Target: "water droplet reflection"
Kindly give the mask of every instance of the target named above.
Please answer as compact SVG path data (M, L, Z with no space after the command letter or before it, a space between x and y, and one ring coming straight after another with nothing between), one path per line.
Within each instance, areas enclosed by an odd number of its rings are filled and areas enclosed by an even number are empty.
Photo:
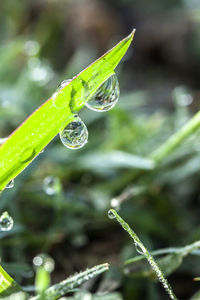
M114 107L114 106L117 102L119 98L120 92L118 80L116 75L114 74L108 78L98 89L90 98L85 105L92 110L97 111L107 111Z
M61 189L61 186L59 178L54 176L48 176L44 179L43 184L43 188L44 192L48 195L54 195L59 193Z
M87 128L80 118L77 118L68 124L60 134L60 138L63 145L71 149L79 149L81 148L87 143L88 139L88 132Z
M8 213L6 210L0 217L0 231L8 231L12 229L14 223L12 218Z

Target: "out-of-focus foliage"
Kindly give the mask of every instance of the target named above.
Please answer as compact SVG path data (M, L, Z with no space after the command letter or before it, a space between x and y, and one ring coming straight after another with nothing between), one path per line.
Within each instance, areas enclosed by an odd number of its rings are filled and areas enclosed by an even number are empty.
M85 108L81 113L81 117L85 120L89 130L89 143L83 149L75 151L65 149L57 137L15 181L15 187L4 192L0 198L0 207L2 212L7 210L16 223L11 231L0 233L0 255L3 268L20 284L31 290L34 283L33 257L41 252L50 254L55 260L55 270L52 274L52 283L57 283L73 273L106 261L111 264L110 271L96 281L90 281L83 287L88 293L115 293L126 300L145 299L152 300L166 297L159 284L149 278L143 277L142 271L147 267L143 261L139 261L124 270L123 262L137 254L125 233L115 224L108 219L106 212L113 202L120 201L120 213L135 230L148 249L152 250L169 247L181 247L200 240L199 209L200 151L200 131L191 137L172 155L155 170L143 170L142 176L139 163L144 165L145 161L137 161L137 168L132 165L129 155L147 158L149 154L185 123L199 107L200 33L200 4L196 1L136 1L120 0L99 1L91 0L69 1L15 1L7 0L0 3L0 138L6 137L40 104L54 91L61 80L71 78L123 36L129 33L133 27L137 28L134 45L118 70L121 93L119 104L113 109L105 114L92 112ZM188 255L177 270L169 276L169 280L178 298L189 298L200 289L199 283L192 280L200 274L199 255ZM42 183L47 176L56 176L59 187L51 195ZM80 299L74 295L73 299Z

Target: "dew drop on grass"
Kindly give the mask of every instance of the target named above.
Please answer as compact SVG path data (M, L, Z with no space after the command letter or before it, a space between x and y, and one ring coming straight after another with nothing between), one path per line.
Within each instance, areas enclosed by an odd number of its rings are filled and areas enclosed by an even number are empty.
M6 186L5 188L9 189L14 187L14 179L12 179Z
M61 188L60 181L58 177L52 176L48 176L44 178L43 184L43 188L44 192L48 195L54 195L59 193Z
M108 213L108 217L111 219L117 218L116 217L112 210L109 210Z
M79 149L81 148L87 143L88 139L88 132L87 128L80 118L77 118L68 124L59 135L60 135L60 137L61 141L65 147L72 149Z
M136 242L134 242L136 250L139 254L143 255L146 251L146 250L143 246L142 248L142 244L141 246Z
M14 223L12 218L8 213L6 210L0 217L0 231L8 231L12 229Z
M54 260L52 259L54 258L52 258L46 254L40 254L36 256L35 256L33 260L33 263L36 268L42 267L49 273L50 273L54 270L55 264Z
M67 79L67 80L62 81L60 85L58 87L55 92L52 96L53 103L56 108L57 106L55 102L57 101L55 101L59 92L71 81L71 79Z
M118 80L116 75L114 74L113 74L104 82L90 98L85 104L89 109L96 111L107 111L114 107L117 102L119 98L120 92Z

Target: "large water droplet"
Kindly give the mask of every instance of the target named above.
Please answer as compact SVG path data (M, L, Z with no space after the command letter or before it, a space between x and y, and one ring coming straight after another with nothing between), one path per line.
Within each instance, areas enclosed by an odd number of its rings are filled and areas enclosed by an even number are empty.
M51 272L54 270L55 264L54 260L49 256L46 254L40 254L36 256L35 256L33 260L33 263L36 268L41 267L43 267L46 271L50 273Z
M14 186L14 179L12 179L6 186L5 188L10 189L8 188L13 188Z
M119 98L120 93L119 84L117 78L115 74L114 74L108 78L98 89L90 98L85 104L87 107L95 111L106 111L111 109L117 102Z
M61 188L61 186L59 178L54 176L48 176L44 179L43 184L43 189L47 195L54 195L59 193Z
M113 212L111 208L108 212L108 216L111 220L112 219L116 218L115 214Z
M0 231L8 231L12 229L14 223L12 218L8 213L6 210L0 217Z
M63 145L71 149L77 149L81 148L87 143L88 139L88 132L87 128L80 118L77 118L68 124L60 134L60 138Z

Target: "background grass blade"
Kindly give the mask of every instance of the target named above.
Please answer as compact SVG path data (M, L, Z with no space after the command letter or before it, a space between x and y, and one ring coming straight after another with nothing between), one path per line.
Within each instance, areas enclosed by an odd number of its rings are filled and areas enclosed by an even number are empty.
M41 300L45 298L46 299L51 300L55 300L59 298L67 293L71 292L76 288L85 282L106 271L109 269L109 264L105 263L105 264L98 265L85 271L79 273L73 276L72 276L61 282L52 286L45 291L42 296L37 296L30 299L34 300Z
M17 176L63 128L73 119L73 114L77 112L82 108L89 97L114 71L114 69L126 52L133 38L135 30L131 34L120 42L113 48L74 78L71 82L60 91L53 101L52 98L49 99L32 114L8 139L4 144L0 146L0 190L2 190L10 180Z
M145 256L154 272L155 272L159 280L162 284L164 288L168 294L170 298L171 299L175 300L177 299L171 287L168 282L165 278L162 272L151 255L140 240L136 234L129 226L117 213L114 209L110 209L112 210L109 210L108 214L110 218L116 218L117 220L120 224L128 233L130 235L134 242L136 248L138 252L141 252Z

